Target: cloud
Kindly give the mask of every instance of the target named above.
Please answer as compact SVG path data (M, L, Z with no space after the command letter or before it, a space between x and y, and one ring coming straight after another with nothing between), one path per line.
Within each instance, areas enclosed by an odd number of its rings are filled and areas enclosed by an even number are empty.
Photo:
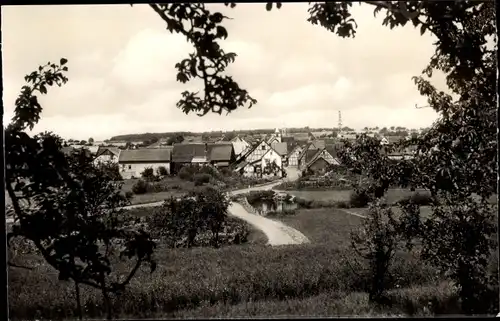
M77 11L74 6L58 6L52 11L44 7L10 7L2 11L4 104L7 114L12 114L12 108L25 74L47 60L54 60L64 57L69 59L69 83L61 88L53 88L41 100L44 107L40 128L50 128L64 135L81 135L73 138L86 139L91 136L99 140L120 133L130 133L178 130L204 131L209 130L287 126L307 126L314 127L337 126L338 110L342 110L344 124L352 127L379 126L388 122L398 125L419 127L431 124L437 115L431 110L415 110L414 105L423 101L411 79L425 67L434 50L432 36L422 35L410 25L392 30L381 25L382 17L373 18L373 6L353 6L353 15L359 26L355 39L343 39L318 26L308 23L307 3L285 3L281 10L266 11L264 4L239 4L234 10L219 4L208 4L208 8L220 11L233 19L224 22L230 36L220 44L225 51L238 53L236 60L226 71L259 102L250 109L239 109L228 116L210 115L201 118L193 114L186 115L175 106L183 90L203 90L200 81L183 84L177 82L175 64L193 52L193 48L182 36L165 31L165 23L146 5L130 6L80 6ZM17 39L33 39L32 46ZM444 88L443 78L438 76L437 84Z

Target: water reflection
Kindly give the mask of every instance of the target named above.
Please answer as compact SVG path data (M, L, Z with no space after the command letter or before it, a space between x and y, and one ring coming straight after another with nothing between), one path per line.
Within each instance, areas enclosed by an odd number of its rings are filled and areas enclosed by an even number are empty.
M260 213L258 214L264 215L270 212L280 212L289 211L297 209L298 205L292 201L278 200L260 200L251 205L255 206L253 207Z

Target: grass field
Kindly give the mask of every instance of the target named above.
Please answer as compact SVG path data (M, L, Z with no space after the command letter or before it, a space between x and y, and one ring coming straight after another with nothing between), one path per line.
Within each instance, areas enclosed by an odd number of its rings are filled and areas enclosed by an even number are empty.
M322 201L349 201L350 196L352 192L351 190L341 190L319 191L305 191L296 190L292 191L286 191L286 192L295 196L301 198L309 200ZM388 203L393 203L406 197L410 196L417 192L413 192L408 189L389 189L385 197L386 197ZM425 191L416 191L421 194L425 193Z
M251 244L229 246L221 248L168 249L160 245L156 252L158 267L153 274L141 269L126 292L113 299L115 318L220 317L281 316L285 315L298 316L365 316L427 315L438 313L452 313L456 307L451 287L439 277L435 270L406 253L399 253L391 270L395 278L390 282L393 307L380 308L369 303L365 291L367 280L366 267L362 261L352 261L352 251L349 247L349 232L360 224L362 219L335 209L300 210L297 214L281 219L286 223L300 230L311 240L312 244L273 247L262 245L266 236L255 234L256 241ZM75 307L72 284L58 281L55 272L44 264L35 255L26 255L15 262L37 267L32 271L9 268L9 298L11 318L15 320L26 319L58 319L75 317ZM102 318L104 314L100 292L85 287L82 296L86 318ZM118 263L119 270L123 271L128 264ZM428 307L428 302L434 302L432 307Z

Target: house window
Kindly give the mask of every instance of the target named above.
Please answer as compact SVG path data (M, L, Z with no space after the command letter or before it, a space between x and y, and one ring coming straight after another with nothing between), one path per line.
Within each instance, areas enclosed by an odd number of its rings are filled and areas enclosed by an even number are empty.
M131 169L131 165L128 165L128 169L130 170Z
M264 144L262 147L262 150L265 150L266 148Z

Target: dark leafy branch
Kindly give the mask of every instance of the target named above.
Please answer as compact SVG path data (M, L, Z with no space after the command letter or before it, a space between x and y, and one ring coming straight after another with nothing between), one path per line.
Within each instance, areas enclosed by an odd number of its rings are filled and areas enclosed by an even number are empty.
M181 100L177 103L177 107L182 109L186 113L193 111L202 116L210 112L221 114L224 110L228 113L244 106L250 107L257 102L229 76L223 74L230 63L235 61L236 53L226 53L221 47L218 40L227 38L228 33L221 23L226 17L219 12L211 13L203 3L173 3L171 4L150 4L151 8L166 22L168 31L182 34L194 47L194 52L175 66L178 70L177 80L184 83L196 78L201 79L204 85L204 93L203 97L197 92L183 91Z

